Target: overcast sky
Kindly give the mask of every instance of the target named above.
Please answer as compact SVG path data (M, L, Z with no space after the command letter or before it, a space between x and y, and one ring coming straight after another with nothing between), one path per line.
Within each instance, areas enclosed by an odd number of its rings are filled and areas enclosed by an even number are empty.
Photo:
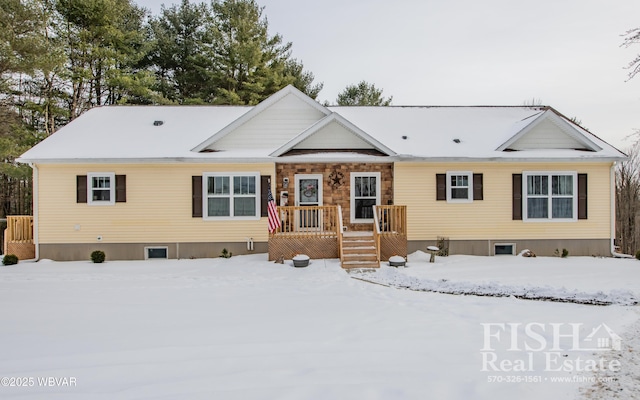
M455 0L257 0L264 6L271 34L280 33L286 41L293 42L293 55L325 85L317 100L333 102L346 85L365 80L383 89L385 96L393 96L393 105L521 105L536 99L570 117L577 117L587 129L621 149L632 144L635 138L623 139L640 129L640 75L629 82L624 68L640 51L640 44L627 48L621 47L625 31L640 26L640 0L634 0ZM135 0L158 15L162 6L180 2L168 0Z

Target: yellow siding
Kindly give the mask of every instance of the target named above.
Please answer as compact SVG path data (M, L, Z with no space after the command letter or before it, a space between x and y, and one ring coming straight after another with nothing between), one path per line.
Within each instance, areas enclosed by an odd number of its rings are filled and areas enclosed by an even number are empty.
M551 239L593 239L610 237L610 163L557 163L552 165L535 163L396 163L394 173L394 204L407 205L408 219L408 240L433 240L438 236L447 236L452 240ZM526 222L512 219L512 174L524 171L574 171L588 174L588 219L571 222ZM436 174L449 171L470 171L483 174L484 200L467 203L448 203L444 201L436 201Z
M174 164L152 165L143 164L119 165L38 165L39 175L39 206L38 210L39 242L43 244L68 243L97 243L97 237L102 236L102 243L203 242L243 242L250 237L255 241L267 241L267 217L256 220L205 221L201 218L192 218L192 176L201 175L206 172L258 172L262 175L276 176L274 163L244 165L236 164L215 165L193 164L188 165ZM96 206L76 203L76 175L85 175L90 172L110 172L127 175L127 201L110 206Z

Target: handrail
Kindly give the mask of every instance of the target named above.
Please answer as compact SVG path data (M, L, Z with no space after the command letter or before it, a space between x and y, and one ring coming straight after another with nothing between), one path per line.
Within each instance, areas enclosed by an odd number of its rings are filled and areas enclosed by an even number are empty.
M342 209L340 205L339 204L337 209L338 225L338 238L339 256L341 263L342 263L344 259L343 248L343 231L344 233L343 222Z
M377 210L378 206L374 205L373 208L374 225L373 232L373 236L376 248L377 263L378 262L379 264L381 260L380 242L381 230L380 225L380 221L378 217L378 212Z

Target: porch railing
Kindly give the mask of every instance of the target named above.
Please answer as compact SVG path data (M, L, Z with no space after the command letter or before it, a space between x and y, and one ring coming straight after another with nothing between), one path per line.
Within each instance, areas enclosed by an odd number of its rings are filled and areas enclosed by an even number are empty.
M278 237L302 238L317 237L329 238L333 237L337 238L341 232L341 219L339 206L278 206L277 210L280 216L281 222L281 226L272 235Z
M4 239L3 248L4 254L14 253L13 249L10 249L11 245L18 245L18 249L22 245L32 245L34 237L33 234L33 216L7 216L6 219L7 227L4 232Z
M407 210L406 206L396 205L386 205L382 206L374 206L374 236L376 243L378 253L377 255L379 259L387 260L390 257L396 255L407 256Z
M374 218L376 226L379 229L380 235L406 235L407 229L407 219L406 206L394 205L382 205L380 206L374 206Z
M343 232L344 232L342 216L342 209L340 205L338 205L337 207L338 215L337 213L338 221L338 246L339 258L342 264L343 260L344 262L343 243Z

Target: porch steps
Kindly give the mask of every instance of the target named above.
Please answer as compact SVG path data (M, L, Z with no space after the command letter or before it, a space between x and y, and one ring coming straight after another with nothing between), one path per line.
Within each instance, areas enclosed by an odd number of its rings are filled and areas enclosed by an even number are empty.
M350 232L343 234L342 243L343 255L342 268L346 269L375 268L379 268L379 263L377 259L377 254L375 241L374 241L372 232Z

